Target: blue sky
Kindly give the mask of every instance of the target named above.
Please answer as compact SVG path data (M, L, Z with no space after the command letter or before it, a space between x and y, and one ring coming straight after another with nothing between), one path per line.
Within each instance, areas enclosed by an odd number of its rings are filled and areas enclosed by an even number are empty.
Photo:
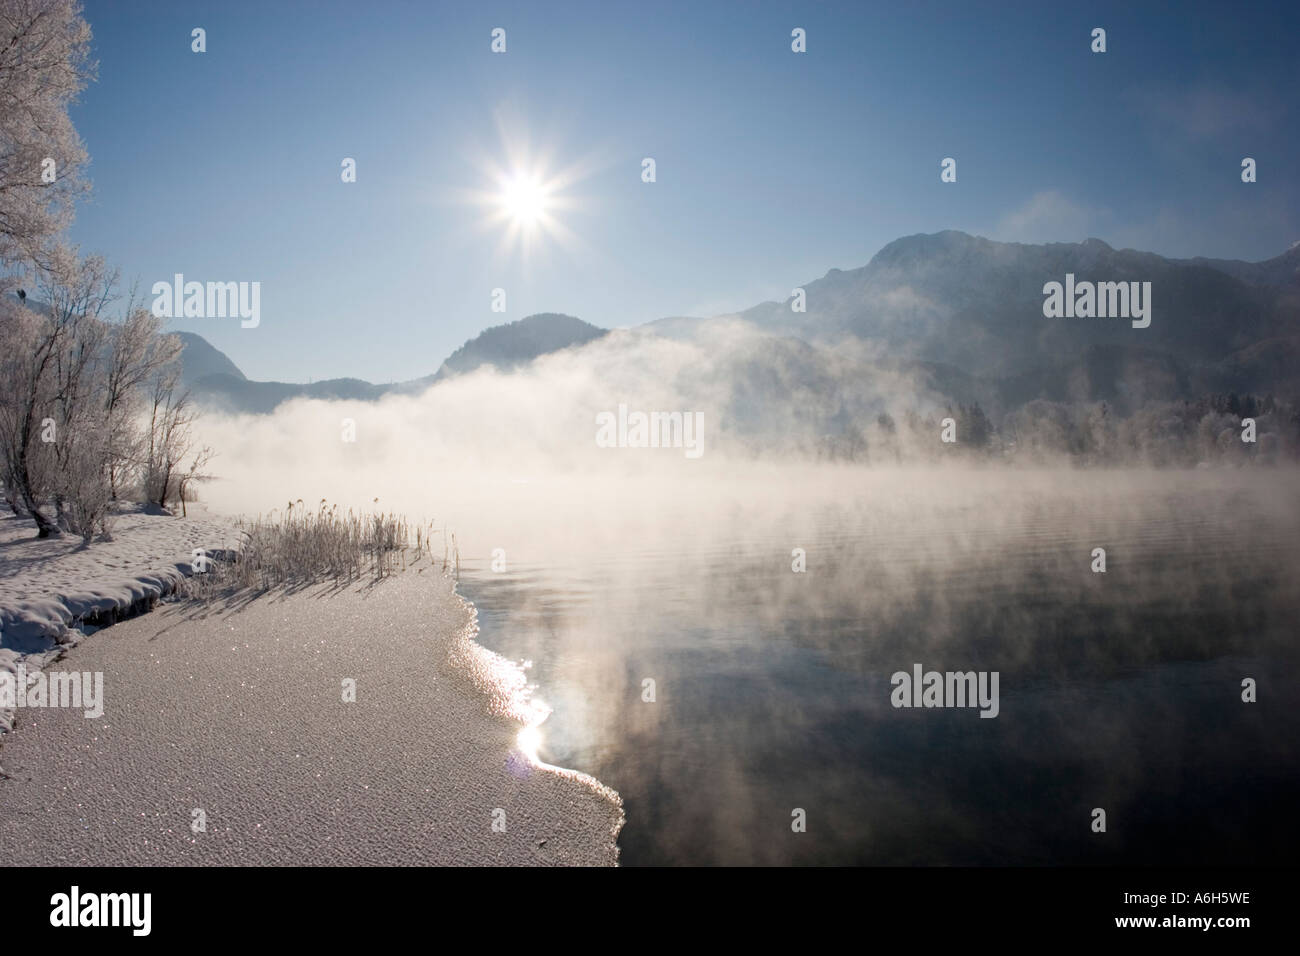
M93 197L79 208L72 236L85 252L103 252L142 293L179 271L193 281L261 281L261 326L242 330L237 319L189 319L172 327L202 333L253 378L301 381L349 375L382 382L428 375L459 345L485 328L541 311L562 311L609 328L668 316L718 314L778 298L833 267L856 268L895 237L950 228L1017 242L1089 238L1168 255L1268 259L1300 238L1300 92L1297 4L657 3L133 2L88 1L99 75L72 113L90 154ZM478 194L497 192L491 169L510 166L510 154L569 180L555 199L564 234L508 246ZM1239 181L1243 156L1258 160L1258 183ZM939 182L942 158L957 159L957 183ZM1090 31L1107 29L1107 53L1090 52ZM792 28L807 30L807 54L790 51ZM357 159L357 183L340 181L342 158ZM492 28L506 29L507 53L490 52ZM192 28L206 29L207 53L191 53ZM657 182L641 182L642 158L656 159ZM492 289L506 289L506 314L491 312Z

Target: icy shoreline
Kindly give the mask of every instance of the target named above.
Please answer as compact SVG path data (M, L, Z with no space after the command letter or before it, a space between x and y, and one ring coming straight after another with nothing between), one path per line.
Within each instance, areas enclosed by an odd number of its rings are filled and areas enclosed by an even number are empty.
M155 607L189 573L188 549L229 545L232 526L198 519L176 558L176 529L188 520L153 515L118 532L113 553L96 555L102 576L84 575L85 587L13 599L18 587L59 577L50 570L70 554L83 565L101 544L82 551L40 543L46 558L23 567L0 561L4 665L46 666L57 657L68 670L104 672L107 702L104 716L94 721L66 709L28 710L15 733L0 735L0 833L25 846L5 861L12 864L489 864L617 865L622 806L618 794L587 775L541 764L519 744L520 731L543 720L520 668L477 643L477 611L435 567L406 571L376 585L322 586L203 607L172 601L116 625L100 639L85 641L76 624L108 622ZM110 566L147 551L161 566L112 582ZM204 807L220 829L190 833L190 814ZM354 703L341 702L338 681L349 676L357 682ZM172 547L156 539L159 524L171 535Z

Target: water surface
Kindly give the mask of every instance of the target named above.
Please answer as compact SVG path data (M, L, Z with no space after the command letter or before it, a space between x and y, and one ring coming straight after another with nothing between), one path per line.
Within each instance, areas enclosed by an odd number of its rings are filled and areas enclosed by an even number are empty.
M704 490L680 488L577 508L526 507L527 489L505 512L528 517L502 523L464 555L461 592L478 605L482 643L512 659L530 660L538 694L554 711L542 728L541 759L591 773L623 794L628 819L620 840L623 864L1007 864L1292 862L1300 788L1296 573L1300 566L1300 501L1292 472L938 472L928 474L839 472L829 479ZM893 708L890 676L917 663L932 671L998 671L1000 716L982 720L975 709ZM489 546L505 548L507 571L492 572ZM1242 702L1242 679L1258 682L1258 703ZM1091 571L1096 547L1106 548L1107 572ZM1106 833L1092 832L1094 807L1106 810ZM794 548L806 551L807 572L792 572ZM806 812L807 832L792 832L794 810Z

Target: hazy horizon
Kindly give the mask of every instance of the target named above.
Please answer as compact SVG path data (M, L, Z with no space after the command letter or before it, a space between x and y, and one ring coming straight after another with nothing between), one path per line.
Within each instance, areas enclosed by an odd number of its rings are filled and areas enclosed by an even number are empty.
M543 315L566 315L580 320L603 330L611 329L560 307L517 316L494 315L492 319L485 319L485 325L469 335L465 342L472 341L484 332ZM754 302L731 312L708 315L690 316L684 315L658 316L627 328L640 328L667 320L684 319L727 319L738 316L749 308L781 302L789 296L780 298ZM390 376L367 380L375 384L394 383L424 378L437 372L442 366L464 343L460 343L440 359L433 362L424 373L403 379ZM245 359L255 351L255 344L246 339L234 339L233 351L221 350L243 373ZM212 325L205 326L209 334L205 335L203 324L197 324L190 328L179 328L186 320L173 320L168 330L188 332L199 335L211 344ZM289 384L306 384L323 379L310 378L299 380L273 374L267 381L283 382ZM1299 238L1277 253L1255 261L1251 264L1270 261L1300 245ZM939 233L916 233L884 242L882 249L901 239L935 235L945 232L960 232L960 230L940 230ZM795 287L803 287L818 279L824 278L827 272L835 272L840 267L831 267L822 273L795 284ZM1048 244L1063 245L1077 245L1098 237L1081 237L1073 240L1067 239ZM1189 256L1185 257L1166 257L1175 262L1190 261L1200 258L1213 258L1206 256ZM847 267L839 271L851 271L866 267L875 256L874 252L872 257L858 265ZM1005 240L1008 245L1042 245L1038 243L1027 243ZM365 380L364 376L349 373L336 378L357 378ZM1152 252L1144 249L1140 250L1124 248L1116 251L1123 252ZM988 239L992 237L969 234L978 239ZM250 380L263 380L249 375ZM1005 242L993 238L993 242Z

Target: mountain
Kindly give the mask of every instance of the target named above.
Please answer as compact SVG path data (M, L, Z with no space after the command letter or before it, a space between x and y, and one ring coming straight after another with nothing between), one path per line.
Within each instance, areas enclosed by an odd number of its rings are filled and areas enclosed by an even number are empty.
M437 374L436 379L465 373L486 365L505 371L512 370L531 361L539 356L586 343L605 335L607 331L571 316L554 313L541 313L507 324L490 328L465 344L447 359Z
M305 384L270 381L255 381L225 373L206 376L191 385L192 396L201 404L225 411L264 414L272 411L279 405L294 398L313 398L331 400L378 400L385 392L388 386L378 386L359 379L343 378Z
M1146 402L1175 400L1215 389L1203 377L1198 380L1186 366L1164 352L1135 346L1093 345L1071 359L1037 368L1000 380L998 391L1000 408L1013 408L1036 399L1067 403L1107 401L1124 413L1131 412Z
M790 301L764 303L741 314L763 328L780 329L809 341L831 344L847 335L879 342L896 356L954 364L976 375L1013 375L1079 355L1092 346L1156 349L1187 363L1213 363L1267 338L1300 333L1300 318L1293 299L1300 248L1262 264L1224 263L1208 260L1172 260L1150 253L1114 249L1100 240L1040 245L1003 243L952 231L897 239L881 250L866 267L849 271L834 270L805 286L806 313L793 313ZM1063 282L1070 272L1077 282L1130 281L1151 282L1152 320L1149 328L1135 329L1124 319L1043 318L1044 283Z
M402 383L379 385L355 378L332 379L308 384L248 380L229 358L194 333L175 333L183 340L183 380L199 403L223 411L265 414L293 398L376 400L387 394L417 394L438 380L486 366L511 371L543 355L600 338L606 331L570 316L550 313L534 315L506 325L490 328L459 348L435 374Z
M191 388L204 378L215 375L226 375L238 381L246 381L245 376L228 357L197 334L186 332L174 333L182 344L182 383Z
M768 344L728 368L742 391L760 402L762 388L780 389L814 366L801 347L837 353L850 349L860 375L905 381L929 394L964 403L978 401L997 414L1036 399L1064 402L1107 401L1128 412L1149 401L1190 399L1208 392L1273 393L1282 398L1300 399L1300 242L1277 257L1258 263L1203 258L1179 260L1127 249L1118 251L1099 239L1038 245L999 242L954 231L904 237L888 244L863 268L830 271L805 285L806 312L793 312L790 301L762 303L735 316L708 318L672 317L643 325L639 333L720 349L732 348L737 324L766 334ZM547 312L486 330L453 353L434 374L396 385L377 385L351 378L305 385L247 381L231 361L196 335L184 335L187 380L203 402L236 411L266 412L294 397L373 399L392 393L418 393L433 383L486 366L509 372L546 354L587 345L607 336L607 331L571 316ZM1063 281L1069 272L1078 282L1151 282L1151 323L1137 329L1125 318L1045 318L1043 284Z

